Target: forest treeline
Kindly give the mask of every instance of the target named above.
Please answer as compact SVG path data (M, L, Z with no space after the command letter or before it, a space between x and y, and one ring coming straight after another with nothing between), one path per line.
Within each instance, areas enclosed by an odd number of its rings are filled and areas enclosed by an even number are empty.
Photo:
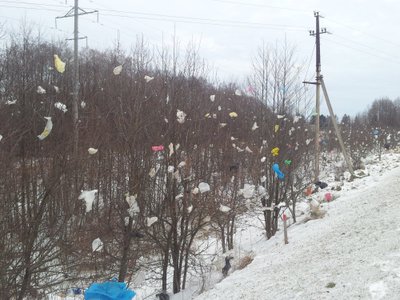
M199 261L203 250L199 241L212 237L217 238L224 252L233 248L237 217L260 207L267 238L272 237L277 230L281 207L287 207L294 215L296 202L312 179L312 168L314 139L313 122L301 108L309 105L309 98L299 89L293 49L287 45L262 49L253 63L255 73L247 79L250 90L236 83L219 83L212 80L208 68L194 47L189 45L180 55L168 48L154 49L140 38L128 53L117 48L105 51L82 49L79 58L79 98L78 149L75 154L71 111L73 84L73 52L63 43L48 42L29 34L11 39L0 51L0 291L2 299L43 298L47 293L114 277L130 282L140 268L152 269L162 291L171 290L175 293L185 288L189 277L202 265ZM355 165L361 166L363 157L376 146L377 141L396 140L399 127L399 102L381 98L367 112L352 119L346 115L340 123L344 139ZM321 144L324 151L334 151L338 146L330 121L321 116ZM66 63L65 73L59 73L54 67L55 53ZM50 116L53 127L46 138L39 138ZM285 177L279 179L272 167L276 163ZM101 248L93 249L92 242L101 239ZM88 194L95 196L92 204L85 201ZM377 138L370 132L377 127L380 131ZM254 186L250 198L245 187ZM117 66L123 66L120 73L113 72Z

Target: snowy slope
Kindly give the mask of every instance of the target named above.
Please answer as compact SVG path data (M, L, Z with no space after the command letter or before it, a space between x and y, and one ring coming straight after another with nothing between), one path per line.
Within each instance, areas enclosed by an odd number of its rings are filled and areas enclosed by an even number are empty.
M380 163L369 168L370 176L348 183L337 200L325 205L327 214L324 218L294 225L289 228L289 245L284 245L281 231L271 240L257 243L256 256L253 262L243 270L237 270L210 290L198 296L195 300L242 299L263 299L400 299L400 171L398 155L387 154Z

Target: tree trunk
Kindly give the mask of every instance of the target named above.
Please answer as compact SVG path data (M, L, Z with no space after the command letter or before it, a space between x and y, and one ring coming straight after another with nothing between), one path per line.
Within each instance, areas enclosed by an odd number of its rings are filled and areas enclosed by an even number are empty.
M119 282L124 282L126 275L128 267L128 255L130 248L131 234L130 236L132 225L133 218L129 217L129 221L128 226L125 227L124 238L123 242L122 257L120 263L120 267L118 279Z

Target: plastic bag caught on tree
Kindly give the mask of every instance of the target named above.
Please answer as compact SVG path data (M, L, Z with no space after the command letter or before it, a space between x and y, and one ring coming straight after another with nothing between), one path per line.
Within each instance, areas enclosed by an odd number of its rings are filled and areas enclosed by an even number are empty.
M55 107L65 113L65 112L69 111L68 110L65 104L64 104L60 102L56 102L54 105Z
M177 121L181 124L183 124L185 121L186 113L185 113L182 111L178 109L176 114L177 118Z
M41 140L45 139L50 133L53 127L53 123L52 122L51 117L44 117L47 121L46 125L43 131L39 136L38 134L38 138Z
M235 112L230 112L229 115L231 118L235 118L239 115Z
M60 73L64 73L65 69L65 64L66 66L65 62L62 61L57 54L54 54L54 61L55 69Z
M115 75L119 75L121 73L122 69L122 65L120 65L116 67L113 69L113 74Z
M43 87L39 86L38 85L36 92L39 94L45 94L46 92L46 91Z
M103 243L100 238L96 238L96 239L92 241L92 250L93 252L100 251L103 249Z

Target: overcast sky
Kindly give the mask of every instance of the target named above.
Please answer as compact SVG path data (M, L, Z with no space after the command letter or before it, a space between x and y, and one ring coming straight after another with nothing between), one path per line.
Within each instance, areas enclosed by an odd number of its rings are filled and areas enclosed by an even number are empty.
M392 0L319 0L152 0L79 0L79 6L88 11L95 9L99 11L99 22L96 14L81 16L80 21L80 36L88 36L89 48L112 48L118 36L122 45L127 48L132 44L138 34L142 34L150 43L158 45L171 39L175 30L178 39L183 45L193 40L200 45L200 53L209 65L213 66L222 80L242 81L251 71L251 60L258 48L263 42L272 44L286 40L295 46L299 64L303 64L308 73L303 75L305 80L312 80L315 75L315 53L312 57L315 41L308 31L315 28L314 11L319 11L322 16L321 27L326 27L331 34L321 34L322 72L335 113L342 115L346 113L352 115L366 110L375 99L386 97L394 99L400 96L400 40L398 14L400 10L400 1ZM55 17L65 15L75 2L72 0L0 0L0 21L10 27L17 28L23 18L38 25L51 38L72 38L73 28L73 18L59 19L55 30ZM322 113L327 113L326 105L322 103Z

